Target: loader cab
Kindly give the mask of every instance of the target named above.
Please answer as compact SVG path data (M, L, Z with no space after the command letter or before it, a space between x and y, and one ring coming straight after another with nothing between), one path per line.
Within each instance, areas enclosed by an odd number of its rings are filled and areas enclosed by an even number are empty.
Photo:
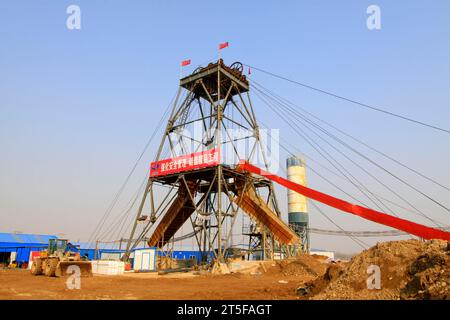
M65 253L67 249L68 240L66 239L49 239L48 250L48 254L61 253Z

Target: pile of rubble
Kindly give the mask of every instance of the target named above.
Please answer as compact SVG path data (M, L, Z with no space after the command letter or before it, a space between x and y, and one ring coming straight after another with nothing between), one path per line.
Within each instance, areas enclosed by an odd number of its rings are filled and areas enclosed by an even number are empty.
M317 299L450 299L450 244L444 241L434 240L425 242L417 240L406 240L381 243L355 256L347 263L332 263L323 275L301 286L298 290L298 294L304 298ZM376 278L379 269L379 286L378 288Z
M285 276L297 276L302 278L306 277L311 278L316 278L322 276L325 272L327 268L327 264L325 263L326 257L305 255L302 255L294 259L278 260L274 261L273 265L266 271L266 274Z

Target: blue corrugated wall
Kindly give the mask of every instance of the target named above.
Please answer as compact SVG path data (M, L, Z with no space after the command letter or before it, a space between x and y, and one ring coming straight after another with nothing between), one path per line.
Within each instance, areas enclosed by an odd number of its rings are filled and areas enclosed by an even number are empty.
M16 252L16 261L20 264L24 263L29 261L30 252L33 251L39 251L43 250L47 248L47 246L40 245L22 246L7 246L2 244L0 247L0 252Z

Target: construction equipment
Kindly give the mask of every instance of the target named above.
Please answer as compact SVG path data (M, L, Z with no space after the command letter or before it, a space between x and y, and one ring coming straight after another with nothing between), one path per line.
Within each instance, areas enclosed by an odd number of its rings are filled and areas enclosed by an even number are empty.
M59 277L74 273L80 272L80 276L92 276L92 267L91 262L83 259L78 252L74 252L70 250L73 246L65 239L50 239L49 241L47 250L41 251L40 256L33 261L31 268L31 273L34 275L38 275L43 274L50 277ZM79 269L73 268L69 268L76 265Z

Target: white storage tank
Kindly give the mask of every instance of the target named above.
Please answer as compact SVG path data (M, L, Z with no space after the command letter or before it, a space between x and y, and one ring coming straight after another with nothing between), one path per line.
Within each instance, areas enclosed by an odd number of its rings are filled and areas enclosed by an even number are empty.
M156 271L156 249L154 248L146 248L142 249L136 249L134 252L133 269L136 271Z
M307 201L306 197L290 189L288 191L288 218L289 226L300 236L302 243L302 250L308 253L310 245L308 227L309 229L309 222ZM307 185L306 174L306 167L304 159L297 156L292 156L287 159L287 179L295 183L305 186Z

